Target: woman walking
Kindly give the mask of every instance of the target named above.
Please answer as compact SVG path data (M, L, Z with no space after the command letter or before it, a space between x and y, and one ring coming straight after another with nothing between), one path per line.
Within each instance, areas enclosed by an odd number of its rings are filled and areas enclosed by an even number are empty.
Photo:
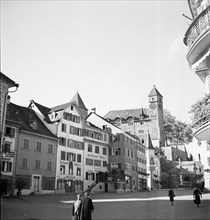
M170 188L168 194L172 207L174 204L174 199L175 195L174 192L172 188Z
M202 198L202 195L199 189L197 188L196 187L193 193L194 201L194 202L197 206L198 208L200 204L201 203L201 199L199 198Z

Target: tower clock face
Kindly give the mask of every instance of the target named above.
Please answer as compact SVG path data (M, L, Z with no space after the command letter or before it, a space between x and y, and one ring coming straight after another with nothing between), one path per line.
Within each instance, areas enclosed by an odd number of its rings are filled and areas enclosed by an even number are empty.
M149 107L150 107L151 110L155 110L156 108L156 104L155 103L151 103Z
M152 117L155 117L157 113L156 109L157 107L155 103L152 103L149 105L150 109L150 113Z

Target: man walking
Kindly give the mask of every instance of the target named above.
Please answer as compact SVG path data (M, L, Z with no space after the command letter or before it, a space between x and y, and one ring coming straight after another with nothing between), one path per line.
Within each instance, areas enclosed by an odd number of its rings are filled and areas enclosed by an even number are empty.
M94 209L93 202L92 204L92 199L89 198L89 192L87 192L85 193L85 197L82 201L82 205L81 210L80 220L92 220L92 213Z

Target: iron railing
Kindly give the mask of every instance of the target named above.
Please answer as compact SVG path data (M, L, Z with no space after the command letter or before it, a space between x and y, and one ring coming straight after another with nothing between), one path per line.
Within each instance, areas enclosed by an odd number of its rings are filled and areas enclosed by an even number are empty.
M196 39L207 30L210 29L210 6L209 6L197 16L188 29L185 35L184 40L184 44L189 47L193 44Z

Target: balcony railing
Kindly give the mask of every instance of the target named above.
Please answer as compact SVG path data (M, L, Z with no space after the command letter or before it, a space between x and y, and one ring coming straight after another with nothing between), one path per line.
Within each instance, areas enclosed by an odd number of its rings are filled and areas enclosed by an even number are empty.
M207 30L210 29L210 6L208 6L205 10L200 13L192 23L188 29L185 35L184 40L184 44L189 47L190 47L199 36Z
M206 123L210 122L210 114L209 114L207 115L206 115L201 118L194 123L193 122L193 127L195 130L204 125L204 124L208 124Z

